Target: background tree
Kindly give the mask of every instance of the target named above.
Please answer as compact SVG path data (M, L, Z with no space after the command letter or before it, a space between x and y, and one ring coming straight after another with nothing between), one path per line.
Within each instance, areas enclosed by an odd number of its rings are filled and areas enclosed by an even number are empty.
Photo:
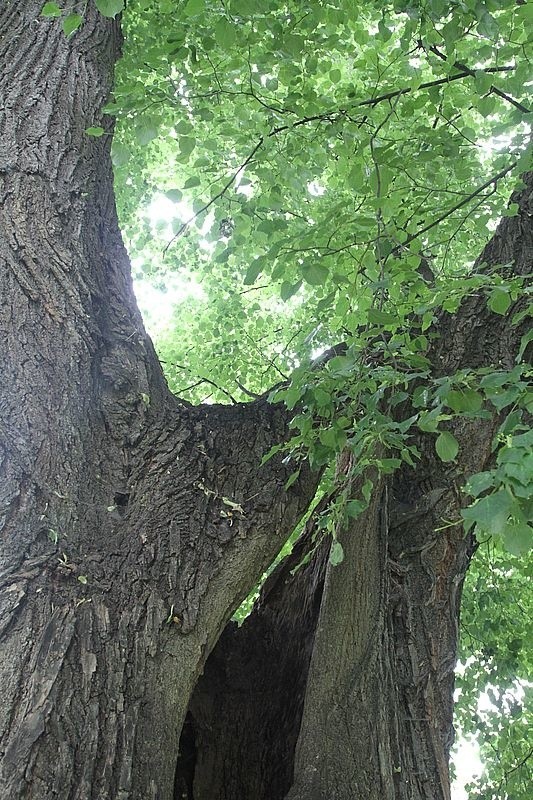
M518 555L530 542L531 436L525 426L529 395L523 361L530 341L523 279L532 268L531 174L526 174L527 6L508 2L353 5L229 2L133 2L124 17L126 48L112 96L113 67L120 51L119 0L100 0L68 6L20 0L0 10L3 115L0 121L2 333L1 499L2 791L9 798L332 797L446 798L459 606L463 579L478 536L492 535L498 555L491 580L522 579ZM163 289L190 293L159 345L171 392L136 307L114 205L110 150L113 116L119 120L113 155L121 218L136 273ZM483 590L469 608L469 632L483 642L497 701L523 672L521 627L499 658L504 634L484 631ZM515 734L485 789L519 798L527 762L520 697L514 692ZM320 495L294 553L271 575L256 609L240 629L223 626L268 569L311 502L321 479ZM174 219L154 227L146 208L158 193L174 206ZM506 217L481 251L500 214ZM485 554L475 569L482 583Z

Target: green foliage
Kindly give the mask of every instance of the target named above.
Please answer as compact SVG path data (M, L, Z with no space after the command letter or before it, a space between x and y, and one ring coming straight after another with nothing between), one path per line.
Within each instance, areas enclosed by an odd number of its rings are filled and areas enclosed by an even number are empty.
M530 679L533 667L531 652L533 609L531 583L533 575L530 561L511 556L489 540L481 545L467 577L464 592L461 621L462 634L460 658L463 664L456 679L456 724L461 735L475 737L479 744L485 769L479 778L468 789L471 800L525 799L529 796L533 777L531 770L531 750L528 731L532 725L531 686Z
M68 6L64 9L54 2L46 2L41 9L41 16L50 18L57 17L63 17L62 22L62 28L66 37L70 36L81 27L84 21L84 16L86 4L82 14L70 11ZM99 12L105 17L110 18L114 18L123 11L125 5L124 0L95 0L95 4ZM90 130L96 130L96 128L91 128ZM98 135L93 132L91 135Z
M100 126L91 126L85 130L85 133L90 136L96 137L100 137L105 133L104 129Z
M515 581L525 591L516 555L526 550L531 540L532 496L531 438L527 425L532 408L529 373L522 361L533 334L525 334L515 369L487 369L434 378L427 356L438 314L456 312L465 296L484 295L489 312L523 322L530 311L523 301L525 281L473 264L500 216L517 214L517 205L505 207L512 187L528 164L529 64L524 54L531 43L531 5L508 0L442 0L354 3L350 0L320 0L303 6L290 0L230 0L219 5L206 0L132 0L125 15L125 46L114 93L105 110L117 120L113 154L120 215L137 282L156 297L157 309L147 314L171 388L188 401L243 401L267 391L294 410L293 437L284 455L294 463L293 482L304 455L316 468L328 467L345 447L351 451L354 468L337 487L335 501L318 525L326 535L366 508L373 487L363 482L362 496L352 497L348 487L370 470L387 474L420 458L415 439L421 431L434 439L436 456L451 467L462 451L454 426L462 419L503 418L493 444L494 467L470 478L464 492L473 503L462 512L466 528L475 527L479 539L488 535L505 575L494 578L493 560L479 558L475 570L500 586ZM501 727L497 746L514 748L520 725ZM317 356L342 340L347 346L318 370L311 367ZM515 769L508 797L526 798ZM114 17L121 2L97 2L101 13ZM521 651L515 651L513 680L524 675ZM489 769L486 785L503 777L485 753ZM163 325L161 310L168 298L174 302L174 312ZM485 687L481 673L470 682L471 697ZM333 540L330 561L342 562L342 546ZM48 2L41 12L47 17L64 13ZM500 606L494 617L504 626L506 613ZM469 615L478 599L467 591ZM104 129L97 124L86 133L94 136Z
M54 17L61 16L63 12L57 4L53 2L48 2L44 4L44 5L41 11L41 15L45 17Z
M330 552L329 556L329 560L332 566L336 566L343 562L344 558L344 553L343 548L340 542L335 539L332 543Z
M103 16L111 18L115 18L124 8L124 0L95 0L96 6L100 12Z
M79 14L73 13L67 15L63 20L62 25L64 33L67 37L71 35L80 27L83 22L83 17Z

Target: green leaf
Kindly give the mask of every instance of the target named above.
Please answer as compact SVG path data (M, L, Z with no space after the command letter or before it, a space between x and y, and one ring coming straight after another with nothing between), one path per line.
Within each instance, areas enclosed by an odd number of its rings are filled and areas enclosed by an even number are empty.
M214 27L214 35L217 42L224 47L228 47L234 44L237 38L237 34L236 27L230 23L227 19L221 17Z
M346 442L346 435L344 431L336 427L330 427L320 431L319 438L322 444L336 451L341 451Z
M517 481L526 487L533 491L531 484L533 476L533 465L531 462L532 456L527 456L522 461L522 463L514 463L510 462L506 464L505 471L505 476L509 478L510 477Z
M344 552L343 548L341 544L338 540L333 540L329 555L329 561L332 566L336 566L342 563L344 559Z
M308 284L315 286L323 285L326 281L329 275L327 267L319 263L309 262L311 263L306 263L301 266L301 272L304 279Z
M124 8L124 0L95 0L97 8L104 17L111 18L115 18Z
M101 137L105 132L104 128L103 128L99 126L93 126L95 127L90 127L85 129L85 133L90 136L95 137Z
M178 189L172 189L165 192L165 196L170 200L175 203L179 202L182 198L183 197L183 193Z
M493 79L492 75L483 71L484 70L480 70L475 72L475 84L477 92L481 95L485 95L490 89L492 85Z
M402 463L402 460L398 458L384 458L379 461L379 467L383 474L390 474L400 467Z
M83 21L83 17L78 14L69 14L63 21L62 26L65 36L69 37L80 27Z
M195 16L200 14L204 12L205 8L205 0L188 0L183 9L183 13L187 16Z
M529 525L525 523L518 523L516 524L510 524L506 526L502 534L505 547L512 554L518 556L522 555L530 551L533 547L533 528Z
M499 32L499 27L495 18L484 9L480 14L479 21L477 25L477 29L480 34L490 39L496 39Z
M330 407L332 403L332 397L330 393L319 387L318 387L311 391L316 404L320 408L324 409Z
M150 122L145 122L138 125L135 130L135 136L137 143L141 146L145 146L157 137L158 131L156 126Z
M364 511L367 506L367 502L359 500L351 500L346 503L346 513L349 518L355 518Z
M516 358L516 362L520 362L528 345L533 339L533 329L531 329L522 336L519 351Z
M294 284L285 281L281 284L280 291L280 296L283 301L287 301L291 297L297 293L301 287L303 281L299 281Z
M498 371L490 373L482 378L480 382L480 386L485 389L489 388L493 388L500 387L507 383L511 381L511 377L509 372Z
M382 18L378 23L378 31L380 36L385 42L389 40L392 36L392 32L386 25Z
M260 257L256 259L251 263L246 272L243 282L246 285L253 285L261 273L264 266L264 259Z
M491 311L500 315L505 315L511 304L511 298L508 292L497 287L491 294L488 301L488 306Z
M428 412L425 411L421 412L417 425L420 430L424 432L435 432L437 429L440 421L443 417L441 411L441 407L437 407Z
M367 504L370 502L372 492L373 488L373 482L368 478L363 485L362 490L362 494Z
M182 155L186 156L190 155L196 146L196 140L194 137L184 136L179 137L179 145Z
M377 309L369 309L368 314L368 320L371 324L384 325L390 325L395 324L399 321L397 316Z
M519 396L521 390L519 386L511 386L510 388L500 391L496 390L496 391L487 392L487 395L491 403L499 410L500 410L515 402Z
M488 471L475 474L469 478L465 488L465 491L469 494L475 497L495 485L495 477L494 472Z
M124 166L129 160L131 156L130 150L123 144L117 140L114 140L112 146L112 160L113 166L118 167Z
M437 454L442 461L445 462L453 461L456 457L459 449L459 445L455 437L447 431L442 431L437 438L435 443L435 447Z
M300 469L299 469L292 473L288 479L285 484L284 489L287 490L293 485L298 478L300 474Z
M456 412L475 412L481 409L483 398L479 393L472 389L457 390L450 390L444 399L446 404Z
M487 117L494 112L496 105L496 97L492 95L488 95L478 100L477 104L477 108L479 112L482 116Z
M200 185L201 182L199 177L197 176L190 176L184 184L183 188L186 189L192 188Z
M479 526L482 530L492 534L501 534L506 525L512 505L512 499L508 491L504 489L501 489L492 494L482 498L469 507L461 511L461 515L469 528L474 524Z
M508 207L502 211L502 216L508 217L512 217L518 215L519 211L519 203L513 202L508 204Z
M44 4L44 5L41 11L41 16L46 17L58 17L62 15L62 9L54 2L48 2Z

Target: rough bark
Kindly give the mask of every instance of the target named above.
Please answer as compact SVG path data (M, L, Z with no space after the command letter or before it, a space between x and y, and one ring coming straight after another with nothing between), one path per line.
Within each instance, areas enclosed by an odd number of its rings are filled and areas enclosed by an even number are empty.
M199 800L223 799L326 800L450 800L448 762L453 736L453 691L462 583L476 543L464 533L459 513L466 500L459 490L469 476L490 464L492 439L500 420L493 419L461 418L450 427L461 444L459 459L451 466L437 460L432 437L420 435L417 443L423 457L415 470L403 468L391 479L376 481L370 508L339 535L346 555L341 566L327 565L327 542L307 567L290 577L295 561L288 558L271 577L252 615L239 630L227 629L206 664L206 670L193 695L188 718L188 742L195 752L182 772L183 797ZM517 306L504 317L489 312L484 295L467 298L456 315L442 315L430 356L436 376L451 375L458 369L485 366L512 368L525 327L510 324ZM525 176L526 187L511 198L521 207L516 217L504 219L477 262L477 269L503 264L509 273L527 275L533 262L533 173ZM295 560L311 540L308 529Z
M453 738L453 684L457 649L461 588L473 547L472 537L464 535L459 511L466 501L460 490L470 475L490 465L491 443L499 422L496 414L490 419L460 418L449 425L462 447L452 467L435 457L433 437L420 436L417 443L422 455L415 471L403 467L388 484L375 487L372 504L354 527L343 535L346 559L337 569L328 568L309 675L301 729L295 757L295 780L286 800L450 800L449 753ZM524 301L511 308L505 317L490 312L482 292L465 300L455 316L444 314L436 328L438 338L428 354L435 376L452 375L456 370L488 366L512 369L527 322L513 326L512 317ZM525 188L511 199L520 204L517 216L504 219L477 262L477 268L504 266L510 274L527 275L533 262L533 172L525 175Z
M109 153L112 124L100 111L109 96L120 40L119 23L104 19L89 2L82 27L67 40L58 20L40 18L41 0L15 0L0 7L0 235L0 371L0 681L3 690L0 705L0 797L8 799L171 798L179 733L192 688L225 622L268 565L314 493L317 478L304 469L300 482L287 491L282 488L291 469L274 459L260 469L261 455L288 435L285 411L261 401L247 405L190 408L169 393L135 304L128 261L117 224ZM100 138L86 136L85 128L101 124L108 132Z
M134 302L128 262L116 220L109 153L111 122L100 114L109 95L120 39L118 23L103 19L89 1L82 28L66 40L59 21L40 18L42 0L13 0L0 6L0 370L0 685L1 798L167 800L172 796L178 739L191 691L225 622L265 569L312 496L318 479L305 468L289 492L282 489L290 469L274 458L260 469L263 452L288 436L286 412L261 401L246 406L190 408L170 395ZM458 601L470 546L457 527L435 534L435 528L457 511L462 476L488 459L491 427L465 420L458 435L472 447L453 475L434 462L429 446L416 477L402 472L391 485L378 485L367 514L344 537L346 560L337 570L326 569L324 595L317 563L264 598L279 610L263 610L263 679L285 699L283 737L274 723L256 747L257 758L266 757L252 791L285 793L292 765L291 749L299 731L292 798L445 798ZM438 375L468 365L512 363L517 333L502 319L490 316L479 297L470 299L457 319L444 318L433 362ZM522 273L531 265L531 207L522 194L522 216L504 221L486 256L492 262L513 260ZM196 764L226 770L234 781L236 752L246 757L247 730L229 761L200 752ZM84 134L86 127L102 124L107 134L97 140ZM279 671L264 669L268 650L278 654ZM258 715L242 708L248 730ZM298 643L296 656L286 649L289 636ZM301 579L317 585L295 589ZM194 713L206 714L203 700ZM273 771L287 757L278 777Z

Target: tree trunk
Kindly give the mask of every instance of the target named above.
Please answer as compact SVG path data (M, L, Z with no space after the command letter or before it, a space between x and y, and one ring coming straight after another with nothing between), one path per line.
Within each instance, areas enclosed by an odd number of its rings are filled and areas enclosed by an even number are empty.
M270 577L251 616L240 629L227 628L211 655L192 698L181 750L189 755L178 763L176 799L213 800L408 800L450 800L449 753L453 738L453 695L461 590L475 542L464 533L459 510L466 503L460 492L469 475L487 468L491 460L491 444L500 419L458 418L450 427L462 446L453 467L436 458L433 438L420 435L417 442L422 457L415 470L405 467L388 479L376 480L370 507L339 535L346 557L336 568L327 563L328 542L324 542L307 566L291 574L312 544L313 519L296 550ZM436 377L483 365L512 369L526 323L511 325L516 306L505 317L489 312L484 294L466 298L456 316L444 314L437 325L437 338L429 355ZM529 273L533 259L533 173L528 173L525 188L511 199L519 204L518 216L504 219L475 266L501 265L521 276Z
M225 623L271 561L313 495L319 477L303 466L299 480L286 492L283 487L292 469L275 458L260 468L261 455L289 436L287 411L260 400L248 405L191 407L170 395L134 301L129 266L116 219L109 152L113 123L100 112L109 95L120 39L118 23L100 17L92 2L72 4L85 15L82 27L67 39L58 20L39 17L43 0L13 0L0 6L0 288L0 371L0 685L0 797L12 800L171 800L179 735L194 685ZM284 795L295 776L290 798L445 798L459 591L470 549L458 526L435 533L443 519L457 519L459 483L488 459L493 425L462 420L459 436L471 447L453 473L434 460L432 443L423 440L421 469L378 485L368 512L344 535L345 563L324 573L325 552L319 553L304 571L271 586L261 630L254 633L262 662L263 708L279 709L263 739L255 736L254 759L242 769L256 714L244 707L240 744L218 742L216 757L194 745L194 715L206 714L206 698L192 701L188 727L189 767L178 771L177 785L211 798L206 770L215 768L222 798ZM483 363L511 364L520 333L474 298L465 303L457 320L443 317L433 357L436 375ZM514 261L523 274L531 263L531 221L523 192L521 216L504 221L489 252L491 263ZM228 673L238 635L224 636L222 664ZM106 135L92 138L84 130L102 124ZM234 667L243 676L247 663L242 652ZM198 729L197 743L207 742L205 729ZM236 788L247 779L248 795Z
M128 260L117 225L109 154L112 122L100 112L109 95L120 40L119 23L104 19L89 2L82 27L67 40L58 21L41 18L41 0L14 0L0 8L0 93L5 104L0 121L0 318L2 382L0 404L0 680L3 690L0 705L1 798L26 799L172 798L178 739L191 690L224 624L272 560L313 495L318 478L305 469L299 482L286 492L283 487L292 469L274 458L260 469L261 455L288 436L286 411L262 401L231 407L189 407L170 395L134 301ZM99 139L86 135L84 129L101 124L107 133Z

